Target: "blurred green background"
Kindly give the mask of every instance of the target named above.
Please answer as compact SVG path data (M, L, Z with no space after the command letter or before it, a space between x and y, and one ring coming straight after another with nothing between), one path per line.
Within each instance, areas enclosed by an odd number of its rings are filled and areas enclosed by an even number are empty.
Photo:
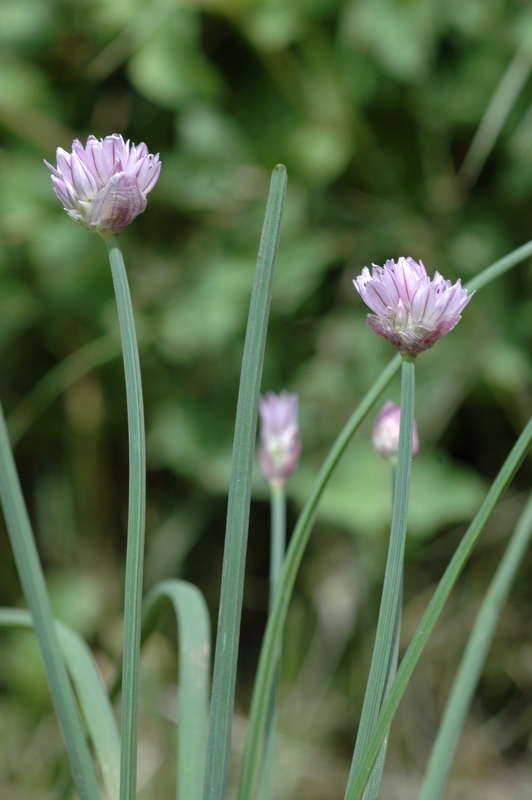
M363 266L404 255L423 260L429 271L465 280L532 237L532 8L517 0L64 0L1 0L0 17L0 397L11 422L18 463L56 613L87 636L106 680L111 681L121 642L127 479L125 396L112 285L103 242L69 220L53 192L44 158L54 163L56 146L70 149L72 138L118 133L161 154L162 174L144 213L121 237L132 289L141 348L149 451L146 586L173 575L196 582L205 594L216 625L231 444L245 325L270 171L280 161L288 168L289 184L262 389L298 391L304 452L300 469L289 485L292 525L324 455L360 398L394 353L390 345L364 325L366 312L351 282ZM388 470L370 448L371 420L349 448L321 506L290 611L283 661L277 798L335 799L343 796L373 639L386 549L390 491ZM532 271L528 261L475 296L457 330L418 360L417 416L422 446L414 471L405 589L404 639L407 643L468 522L531 411ZM502 619L455 763L449 798L528 798L531 777L532 683L532 559L527 558ZM521 508L532 477L527 463L485 532L432 638L393 728L382 798L414 798L461 651L476 611ZM0 796L6 800L47 800L60 797L67 780L62 750L35 643L27 632L0 637ZM174 784L175 633L169 621L144 650L140 745L141 799L172 797ZM257 471L252 509L234 738L236 778L252 681L266 615L269 511L266 489ZM24 604L7 537L0 532L0 605ZM399 399L397 382L383 399Z

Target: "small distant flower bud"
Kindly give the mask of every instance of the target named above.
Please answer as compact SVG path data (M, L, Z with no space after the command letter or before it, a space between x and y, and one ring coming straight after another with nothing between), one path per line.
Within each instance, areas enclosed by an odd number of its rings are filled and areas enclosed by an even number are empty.
M366 322L377 333L390 341L400 352L417 354L432 347L436 341L452 330L461 319L461 312L472 297L461 285L460 279L453 285L436 271L433 280L429 278L422 262L417 263L411 258L399 258L398 262L387 260L383 268L373 264L372 273L366 266L354 282L355 287L364 301L374 313L368 315Z
M85 149L79 140L74 140L71 154L59 147L56 152L57 168L45 161L52 173L54 191L69 216L89 230L104 236L115 235L145 210L147 202L146 197L158 180L161 167L158 155L150 155L144 142L135 146L118 134L114 134L98 141L93 135L88 137Z
M259 460L262 473L265 479L272 485L283 486L297 466L301 451L301 442L298 425L298 395L282 391L280 395L270 392L259 398L260 431Z
M372 439L373 446L379 455L390 461L395 462L397 458L399 447L400 421L401 407L389 400L383 407L376 419L373 430ZM419 440L416 422L415 419L413 424L412 447L412 456L415 457L419 449Z

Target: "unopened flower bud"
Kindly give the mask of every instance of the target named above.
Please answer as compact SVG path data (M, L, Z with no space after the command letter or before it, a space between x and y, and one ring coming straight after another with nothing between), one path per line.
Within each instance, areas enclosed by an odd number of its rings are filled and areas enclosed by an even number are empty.
M399 448L400 420L401 410L400 406L388 400L376 418L373 430L372 437L372 442L375 449L383 458L395 462L397 458ZM412 457L415 457L419 449L419 440L416 422L415 419L413 423L412 444Z
M259 400L260 430L259 461L263 477L272 485L283 486L297 466L301 451L301 441L298 425L298 394L283 392L279 395L269 391L265 396L261 396Z
M54 191L70 217L88 229L104 236L115 235L146 209L146 196L158 180L161 167L158 155L150 155L144 142L136 146L124 141L122 135L114 134L98 141L93 135L88 137L85 149L79 140L74 140L71 154L59 147L56 152L57 168L45 162L51 171Z

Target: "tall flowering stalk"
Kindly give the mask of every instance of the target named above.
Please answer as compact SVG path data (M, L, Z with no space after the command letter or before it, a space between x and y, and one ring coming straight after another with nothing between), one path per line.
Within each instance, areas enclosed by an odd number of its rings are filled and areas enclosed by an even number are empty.
M414 429L415 358L454 328L459 321L461 312L471 298L459 281L453 285L437 273L431 281L423 264L410 258L401 258L396 262L389 259L382 268L374 264L371 274L367 267L354 281L354 286L373 313L365 321L374 331L392 343L402 355L402 372L399 443L396 474L394 484L390 541L374 648L352 765L347 788L347 796L356 778L357 766L364 754L389 687L389 678L394 659L394 641L399 635L397 622L400 617L400 602L407 521ZM377 797L380 774L376 780L369 783L365 795L365 800L372 800Z
M107 246L117 303L123 351L126 387L129 436L129 470L128 534L125 591L120 781L120 800L132 800L136 795L138 719L138 699L146 485L144 413L138 347L131 298L123 259L117 237L120 230L131 223L146 207L146 196L158 179L161 167L159 156L149 154L146 144L136 146L124 141L121 135L114 134L99 140L90 135L85 147L77 140L73 141L72 152L68 153L61 148L57 149L57 169L50 165L54 190L70 217L88 229L101 235Z
M377 453L389 463L391 468L392 498L395 485L397 461L399 452L401 407L388 400L378 414L374 424L372 435L372 443ZM403 579L403 571L402 569L396 607L391 646L387 667L383 696L387 695L395 677L397 670L402 613ZM386 755L388 740L388 735L386 735L364 793L364 800L376 800L378 796ZM412 432L412 459L416 456L419 450L419 439L416 422L414 418Z
M259 452L259 462L262 474L270 487L271 520L269 596L269 611L272 609L276 591L283 565L286 545L286 482L297 466L301 452L301 441L298 422L298 395L282 391L280 395L270 392L259 398L260 435ZM277 679L273 680L267 722L261 780L260 800L268 800L272 795L275 743Z

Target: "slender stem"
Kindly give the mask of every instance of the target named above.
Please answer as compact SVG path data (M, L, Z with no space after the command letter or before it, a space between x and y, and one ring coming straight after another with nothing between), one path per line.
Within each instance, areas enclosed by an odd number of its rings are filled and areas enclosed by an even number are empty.
M384 693L384 696L386 696L394 680L397 670L401 625L402 613L404 572L404 568L401 578L400 593L398 599L396 610L396 616L394 625L393 640ZM388 743L388 732L381 747L363 796L363 800L377 800L383 773ZM392 509L395 487L397 469L395 464L391 462Z
M503 557L491 582L479 611L451 691L432 751L420 795L419 800L437 800L442 796L452 760L464 722L471 704L476 686L480 677L502 608L507 599L514 579L531 539L532 533L532 494L511 537Z
M47 680L67 753L72 777L81 800L99 800L100 794L88 748L84 736L73 691L64 664L43 574L10 445L3 413L0 406L0 495L9 536L22 586L31 614L46 673Z
M269 584L270 588L269 603L269 607L271 611L284 560L286 547L286 494L285 487L277 484L271 486L271 492L270 496L271 506L271 531L270 564Z
M270 572L269 581L270 585L269 608L271 612L283 564L286 546L286 494L284 485L272 484L270 493L271 505ZM272 795L275 754L275 738L277 715L277 685L278 667L271 689L270 701L266 726L266 734L260 793L261 800L269 800ZM278 664L280 656L279 652L277 662Z
M396 617L394 628L392 646L386 679L384 697L388 694L390 688L393 683L397 671L402 613L403 581L402 576L400 591L396 611ZM380 788L388 744L389 729L381 747L363 796L363 800L377 800Z
M242 602L245 560L247 544L252 471L257 419L258 402L274 271L279 242L286 187L286 169L279 164L273 171L260 246L247 326L236 416L233 456L229 493L220 605L213 676L213 684L204 796L204 800L223 800L227 792L231 735Z
M358 763L367 746L369 738L375 726L385 694L386 680L390 670L397 614L397 609L402 583L404 550L406 537L412 455L412 438L414 411L415 367L413 357L403 357L401 396L401 417L398 459L394 489L390 541L374 649L363 706L360 724L348 784L348 791L356 773Z
M132 305L124 263L118 239L106 240L116 297L123 352L126 389L129 438L129 490L124 622L123 677L121 724L121 749L120 800L134 800L136 792L138 721L138 693L141 623L145 516L146 470L144 418L139 356Z

